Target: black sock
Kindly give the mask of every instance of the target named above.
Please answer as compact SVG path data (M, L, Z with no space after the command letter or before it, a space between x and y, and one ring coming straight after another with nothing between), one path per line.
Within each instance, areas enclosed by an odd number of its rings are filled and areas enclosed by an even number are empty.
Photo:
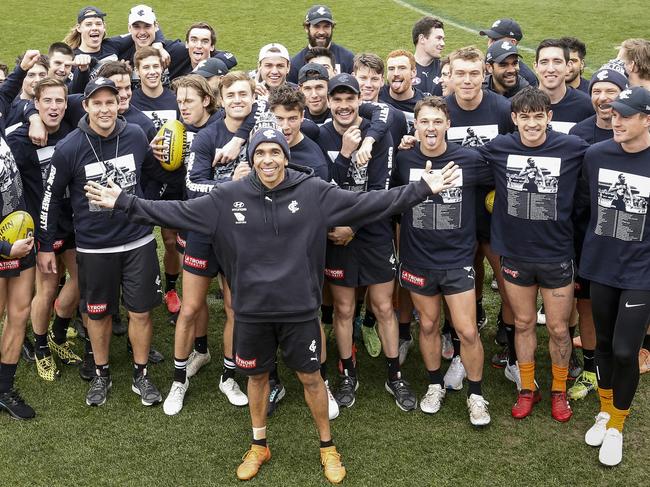
M331 324L332 324L333 320L333 306L331 305L323 305L325 304L321 305L321 319L322 323Z
M451 331L451 337L454 350L453 356L452 358L456 357L460 355L460 351L461 345L460 340L455 330L452 326Z
M473 381L468 379L468 387L467 394L468 398L471 394L475 394L481 396L482 396L482 392L481 387L482 382L481 380L477 381Z
M171 274L165 273L165 281L166 279L165 288L165 293L176 289L176 282L179 276L179 274Z
M320 441L320 448L326 448L334 446L333 440L331 439L327 441Z
M439 367L438 369L434 370L427 370L427 372L429 380L429 384L437 384L441 386L443 386L444 382L443 376Z
M354 318L355 320L360 316L362 307L363 307L364 301L362 300L358 300L355 305Z
M404 340L410 340L412 339L411 332L411 323L409 322L407 323L399 323L399 339Z
M278 364L277 355L273 366L273 367L269 374L269 380L272 381L279 383L280 381L278 373Z
M0 362L0 393L4 393L9 391L13 388L14 380L17 368L17 364L9 364Z
M57 314L55 314L55 318L53 322L52 331L53 329L53 336L54 342L58 344L62 344L66 341L67 337L67 330L71 320L71 318L65 318L61 317Z
M236 365L233 359L229 357L224 356L223 362L224 366L222 374L222 380L225 381L231 378L235 378L235 369Z
M48 345L47 338L47 332L41 335L34 332L34 336L35 342L34 346L35 352L38 358L41 359L47 356L51 356L51 352Z
M257 445L259 446L266 447L267 445L267 439L265 438L261 439L253 439L252 442L253 445Z
M505 328L507 340L508 350L508 365L515 365L517 358L515 346L515 326L503 323Z
M370 327L370 328L374 327L376 322L376 318L370 307L366 307L365 315L363 321L363 326Z
M135 363L133 365L133 377L136 378L142 375L146 375L147 371L147 363L143 364L139 364Z
M571 338L573 338L575 334L576 326L577 325L574 325L569 327L569 333Z
M650 335L648 335L646 334L643 341L643 345L642 348L644 348L648 350L650 350Z
M320 365L320 372L321 376L324 381L327 381L327 364L326 362L322 362Z
M443 334L449 334L452 332L452 328L450 323L448 319L445 319L443 323L443 326L441 332Z
M585 371L590 372L595 372L595 360L594 362L595 355L595 351L593 350L582 348L583 360L583 367Z
M173 380L184 384L187 378L186 368L187 366L188 357L181 359L174 357L174 375Z
M96 375L102 377L109 377L110 373L109 364L102 365L96 364Z
M194 347L197 352L202 354L206 354L208 350L208 340L207 335L202 335L204 336L195 337L194 343Z
M345 359L341 359L342 365L343 365L344 373L351 377L356 377L356 372L352 357L350 357Z
M386 356L386 360L388 372L388 380L392 382L401 378L399 361L399 357L390 358Z

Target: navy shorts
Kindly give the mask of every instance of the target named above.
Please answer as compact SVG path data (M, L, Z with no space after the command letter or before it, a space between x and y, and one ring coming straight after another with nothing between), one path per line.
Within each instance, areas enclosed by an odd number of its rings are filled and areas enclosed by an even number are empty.
M11 278L18 277L22 271L32 268L36 265L35 253L32 251L26 256L20 259L7 259L0 257L0 278Z
M392 242L376 247L361 247L351 244L347 246L335 245L328 242L326 260L325 276L328 282L335 285L354 288L393 281L395 277L396 267L396 261Z
M555 289L564 287L574 282L575 273L573 260L551 263L526 262L505 257L501 257L501 271L504 279L511 283L522 286L530 286L537 285L543 288L550 289Z
M409 291L418 294L426 296L435 296L439 294L450 295L461 293L475 288L475 273L472 266L443 270L425 269L406 265L402 263L399 268L398 277L400 286Z
M204 235L193 232L188 232L184 254L183 265L184 270L193 274L205 277L214 278L221 272L221 269L209 237Z

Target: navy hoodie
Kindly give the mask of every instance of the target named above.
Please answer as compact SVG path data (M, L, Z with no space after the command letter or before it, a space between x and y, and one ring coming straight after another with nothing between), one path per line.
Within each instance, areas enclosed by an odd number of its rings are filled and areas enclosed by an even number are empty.
M321 302L328 228L338 225L354 226L371 220L384 219L417 203L431 194L428 185L422 181L388 191L358 192L345 191L316 177L311 170L290 165L282 182L272 190L261 184L255 172L240 180L218 185L206 196L186 201L145 201L122 192L115 207L125 211L131 221L142 224L201 231L211 236L213 247L222 257L223 270L232 290L233 306L236 319L243 322L273 323L302 322L317 318Z

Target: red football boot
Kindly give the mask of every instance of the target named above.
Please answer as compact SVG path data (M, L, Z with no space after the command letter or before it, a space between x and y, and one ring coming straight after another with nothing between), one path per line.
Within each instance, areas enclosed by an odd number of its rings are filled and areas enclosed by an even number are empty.
M571 418L573 413L567 398L566 392L557 392L551 391L551 414L554 419L559 422L567 422Z
M518 395L517 402L513 406L511 412L513 418L518 419L523 419L531 414L535 403L541 402L541 395L538 389L534 391L527 390L521 390Z

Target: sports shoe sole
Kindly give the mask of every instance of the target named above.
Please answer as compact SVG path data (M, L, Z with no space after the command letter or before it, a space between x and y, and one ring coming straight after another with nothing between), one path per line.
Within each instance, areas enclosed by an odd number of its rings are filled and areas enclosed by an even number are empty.
M163 397L159 396L158 400L151 402L147 401L142 397L140 392L138 388L134 385L132 383L132 391L141 397L141 403L145 406L151 406L156 404L160 404L162 402L162 398Z

